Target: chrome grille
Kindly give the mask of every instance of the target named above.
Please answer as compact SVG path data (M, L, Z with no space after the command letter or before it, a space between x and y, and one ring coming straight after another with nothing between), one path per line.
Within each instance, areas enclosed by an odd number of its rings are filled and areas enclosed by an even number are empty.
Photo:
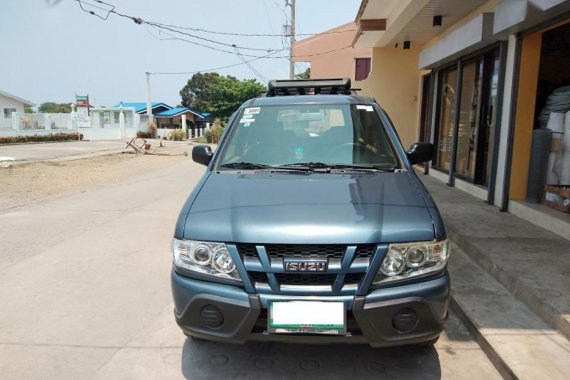
M361 283L371 260L378 246L374 244L369 244L350 246L354 251L353 260L345 263L343 259L349 245L300 245L278 244L243 244L239 243L236 247L246 266L250 279L259 292L280 292L295 291L295 289L281 288L289 286L297 288L304 287L322 286L321 292L333 293L343 291L345 295L356 290ZM282 266L284 258L300 258L329 259L329 269L325 272L318 273L296 272L285 272ZM340 278L344 278L341 284L336 280ZM258 246L265 248L257 250ZM265 259L261 260L266 255Z
M309 286L318 285L325 285L332 286L337 278L337 274L310 274L302 273L304 274L296 273L277 273L275 276L280 285L305 285ZM361 279L364 277L365 273L351 273L345 275L344 282L346 284L359 284Z
M299 245L274 244L265 246L266 251L271 258L297 257L320 258L342 258L347 248L345 245ZM358 245L355 254L355 258L363 258L372 256L376 248L376 244L367 244L363 245ZM237 244L237 248L241 256L248 257L257 257L258 255L255 244Z
M327 258L342 258L346 250L346 246L340 245L266 245L265 248L268 255L272 258Z
M267 276L265 272L249 272L252 282L263 283L267 283L268 281Z
M305 273L301 274L295 273L277 273L275 275L278 282L282 285L304 285L308 286L319 285L327 285L332 286L335 281L337 277L337 274L309 274Z

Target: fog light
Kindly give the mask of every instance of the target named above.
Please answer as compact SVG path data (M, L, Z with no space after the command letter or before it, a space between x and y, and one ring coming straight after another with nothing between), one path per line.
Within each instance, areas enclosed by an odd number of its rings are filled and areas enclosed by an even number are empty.
M406 309L402 309L395 314L393 318L393 327L401 332L409 332L417 326L418 321L417 314L414 310L409 308L404 308Z
M221 310L217 307L213 305L205 305L200 312L200 316L203 323L207 326L211 328L215 328L220 326L223 324L224 320L223 314Z

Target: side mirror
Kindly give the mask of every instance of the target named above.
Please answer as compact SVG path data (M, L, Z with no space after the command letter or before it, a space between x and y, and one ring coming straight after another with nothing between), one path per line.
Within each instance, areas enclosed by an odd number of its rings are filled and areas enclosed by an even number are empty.
M434 146L430 143L420 142L412 145L406 153L409 161L411 165L427 162L432 160L434 156Z
M194 162L204 165L208 166L213 156L213 153L211 148L207 145L199 145L194 147L193 146L192 154L192 158Z

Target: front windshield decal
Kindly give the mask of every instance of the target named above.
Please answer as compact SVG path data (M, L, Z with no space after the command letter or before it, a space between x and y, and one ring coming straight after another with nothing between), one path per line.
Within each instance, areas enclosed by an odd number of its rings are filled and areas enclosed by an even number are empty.
M240 124L244 124L244 127L248 127L253 123L255 122L255 119L253 114L244 114L242 118L241 118L239 122Z
M244 113L244 115L250 115L259 114L261 111L261 107L248 107L250 108L245 108Z
M368 105L358 105L356 106L358 110L366 110L368 112L373 112L374 110L372 106Z

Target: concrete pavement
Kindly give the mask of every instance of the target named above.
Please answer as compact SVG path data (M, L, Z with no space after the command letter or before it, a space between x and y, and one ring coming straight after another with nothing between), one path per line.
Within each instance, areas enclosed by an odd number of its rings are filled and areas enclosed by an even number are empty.
M448 236L456 244L452 248L449 269L452 276L452 305L476 336L484 350L502 372L510 377L524 379L566 379L570 371L570 291L570 241L508 213L504 213L465 192L451 188L442 182L429 176L419 175L435 200L444 219Z
M169 279L171 260L169 245L178 210L205 168L188 161L112 185L101 187L56 200L9 210L0 214L0 378L5 379L63 379L234 378L298 377L303 378L344 378L355 375L362 378L397 377L416 379L435 378L499 378L498 373L458 320L452 315L446 332L435 349L405 348L373 350L366 346L303 346L276 344L253 344L234 346L186 340L174 322Z
M125 147L126 141L120 140L98 140L94 141L81 141L55 142L24 144L20 144L0 145L0 156L5 158L11 158L15 161L27 161L48 160L97 154L98 153L119 152Z

